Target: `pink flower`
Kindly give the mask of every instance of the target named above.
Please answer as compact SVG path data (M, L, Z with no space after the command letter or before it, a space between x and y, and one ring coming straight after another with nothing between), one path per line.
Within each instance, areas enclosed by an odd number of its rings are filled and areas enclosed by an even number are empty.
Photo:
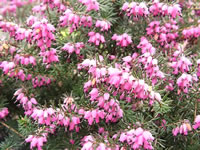
M157 59L153 59L151 55L149 54L151 53L145 52L144 54L139 57L139 62L141 62L144 66L144 68L148 77L150 77L151 80L152 78L152 83L153 85L157 83L158 78L163 79L165 77L163 72L161 71L160 70L158 66L158 62Z
M187 129L187 125L185 123L181 125L179 129L180 134L187 135L188 133Z
M49 24L47 20L45 19L44 19L40 21L36 21L32 26L33 30L32 37L33 35L33 41L35 41L36 42L38 47L40 47L41 51L46 51L44 50L51 47L52 40L53 42L55 39L55 37L53 33L54 31L55 33L55 29L53 25Z
M15 65L16 66L14 62L10 62L4 61L2 63L1 61L0 68L4 69L3 70L4 74L8 74L8 72L12 70L14 67L15 69Z
M126 141L127 137L125 133L122 133L120 136L120 137L119 141L122 142Z
M60 0L43 0L44 5L45 4L52 9L57 8L59 12L60 10L61 12L65 10L66 9L65 4L64 6Z
M73 139L70 139L70 143L73 145L75 142Z
M96 46L97 44L97 46L101 44L99 43L105 43L105 39L104 36L99 33L91 32L89 32L88 35L90 37L88 41L90 43L95 43Z
M110 96L110 94L109 93L105 93L104 96L104 100L108 100Z
M34 136L33 135L29 135L28 138L25 139L26 142L31 142Z
M46 135L40 136L29 135L27 139L26 137L25 141L28 143L31 143L30 148L32 149L36 147L37 147L38 150L42 150L42 146L43 146L46 141L47 143L47 140Z
M176 136L177 136L178 132L179 133L183 135L188 135L188 131L191 131L192 129L190 124L188 120L185 120L184 123L182 123L180 127L177 127L172 130L173 135Z
M195 130L200 127L200 115L197 115L194 122L195 124L194 123L193 127Z
M108 31L110 28L110 23L106 21L102 21L98 20L97 19L96 24L95 26L101 28L101 31Z
M36 65L36 61L35 57L31 56L29 57L29 61L34 67Z
M127 2L125 2L122 7L122 10L125 11L129 8L129 3Z
M91 142L94 142L94 138L91 136L85 136L82 140L82 146L81 150L89 150L92 149L90 150L94 149L92 147L93 143Z
M198 67L197 68L197 76L200 77L200 59L198 59L197 62Z
M96 150L106 150L106 145L104 143L100 143Z
M182 73L187 72L189 71L189 67L193 66L192 65L191 61L187 58L184 56L183 56L177 61L175 61L170 64L170 66L174 69L173 73L176 74L180 73L178 72L181 71Z
M2 119L6 117L9 113L8 108L2 108L0 111L0 119Z
M121 35L114 34L112 37L112 40L116 40L117 41L117 45L120 45L122 47L126 47L132 43L131 37L126 33L125 33Z
M60 17L60 25L64 27L67 26L71 27L70 28L70 33L77 29L78 27L82 26L87 27L91 27L92 25L92 17L90 16L80 16L72 12L72 10L68 9L66 9L66 10L63 15L63 16Z
M79 0L79 2L83 4L87 7L87 11L95 10L98 11L99 9L99 3L95 0Z
M184 73L178 78L177 82L178 86L180 89L181 90L185 93L188 93L188 88L192 86L192 81L193 83L192 76L191 75Z
M91 92L89 93L91 98L89 99L91 100L95 100L98 96L98 89L97 88L93 88Z
M156 50L152 45L145 37L141 37L139 45L137 47L142 49L142 53L144 54L148 52L152 55L154 55L156 51Z
M127 2L123 4L122 9L124 11L125 11L127 16L132 16L134 21L135 20L136 20L140 17L144 17L148 16L149 13L148 8L146 4L147 3L138 3L134 2L128 3Z
M49 51L41 52L40 55L43 56L43 63L45 63L49 64L53 62L58 62L59 61L58 57L56 53L56 49L51 48Z
M145 149L153 149L153 148L151 144L153 142L154 138L150 132L148 131L146 131L139 127L135 130L133 129L129 131L125 132L120 135L120 142L124 143L125 142L133 148L131 149L139 149L143 147Z
M123 61L128 63L132 61L132 57L131 56L127 56L123 58Z
M71 43L67 43L63 46L65 47L62 47L62 50L66 51L70 54L74 52L78 55L80 54L80 51L85 45L81 42L73 44Z
M98 131L100 134L104 133L105 131L106 130L102 127L100 127Z
M180 5L176 4L171 6L169 6L163 3L158 2L160 1L156 1L152 4L154 5L151 5L149 9L151 13L155 16L161 15L164 16L168 15L169 16L173 18L177 18L176 17L181 15L181 10Z
M173 129L172 132L174 136L178 136L177 135L179 132L179 127L177 127Z
M37 17L33 16L29 16L27 20L27 24L28 26L32 26L37 20Z

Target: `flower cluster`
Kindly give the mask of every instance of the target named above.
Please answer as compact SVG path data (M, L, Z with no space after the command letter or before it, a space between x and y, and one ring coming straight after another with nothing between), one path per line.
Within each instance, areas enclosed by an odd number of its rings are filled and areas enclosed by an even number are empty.
M119 102L117 100L111 99L109 102L107 97L106 99L105 96L106 92L104 95L104 98L100 97L99 100L98 105L99 107L104 109L107 114L105 118L106 118L106 122L112 121L110 122L116 122L121 118L123 117L123 111L120 107Z
M99 141L95 139L92 135L87 135L89 136L85 136L81 141L82 146L81 150L112 150L110 149L115 150L120 150L119 145L111 146L113 147L108 146L109 143L108 142L107 137L103 137L105 138L105 140L101 142L97 142Z
M181 8L179 4L172 5L170 6L166 4L158 2L159 1L155 0L152 5L148 8L147 4L143 2L139 3L133 2L129 3L127 2L123 4L122 9L124 11L125 11L127 16L133 16L134 20L138 19L138 17L146 17L151 14L154 16L170 16L172 18L176 18L177 16L181 16Z
M93 32L94 31L88 33L89 38L90 37L88 41L89 43L93 43L98 46L100 43L105 43L105 39L104 36L99 33Z
M95 79L95 83L94 85L92 81L88 81L84 86L84 91L87 92L90 87L93 86L104 84L106 86L103 88L107 88L107 90L115 96L117 95L121 96L121 99L127 99L128 102L131 102L132 100L129 96L129 98L124 95L125 92L129 92L129 93L133 99L135 98L142 99L144 100L150 98L152 101L152 97L151 94L152 90L148 90L151 88L143 81L145 80L139 80L130 75L129 69L123 70L120 69L120 66L115 68L111 67L107 68L102 66L103 67L99 68L97 66L97 61L88 59L84 61L81 63L80 68L86 69L89 67L88 73L90 73ZM90 100L94 100L98 98L100 96L97 88L93 88L91 92L90 93ZM161 100L160 96L153 96L153 100L157 100L159 101ZM152 94L155 95L160 95L160 94L156 92L154 92L158 94ZM98 65L103 65L101 64L98 63ZM113 88L110 87L112 86Z
M142 49L141 53L142 51L142 54L149 53L152 55L154 55L156 52L156 50L152 45L147 39L146 37L141 37L139 45L136 47Z
M91 27L93 23L92 22L92 17L90 16L86 16L84 15L80 16L76 14L76 13L69 9L66 9L66 10L63 15L64 16L60 16L60 24L62 27L69 26L70 28L70 32L72 32L78 28L78 27L82 26L87 27Z
M34 120L38 121L39 124L44 124L49 126L55 123L60 126L64 126L66 128L66 132L68 127L69 129L69 131L76 130L76 132L79 132L79 128L78 126L80 123L80 117L76 116L67 117L63 112L59 109L56 110L52 108L42 109L35 108L32 113L31 116Z
M134 21L135 20L139 17L147 17L145 16L149 15L149 11L147 6L146 3L143 2L141 3L132 2L130 3L127 2L123 4L122 9L122 10L126 12L126 15L130 17L133 16Z
M97 0L79 0L79 2L83 4L87 7L87 11L95 10L98 11L99 9L99 2L98 4Z
M34 108L32 114L30 114L33 119L38 121L39 125L40 124L50 125L53 120L54 117L52 116L55 114L55 110L52 108L48 108L43 110L43 109Z
M76 43L66 43L62 48L63 51L67 51L70 55L71 54L74 52L78 55L80 54L80 50L85 47L84 43L83 42L80 42Z
M117 45L120 45L122 47L126 47L132 43L132 41L131 36L130 36L126 33L125 33L121 35L114 34L112 37L112 41L113 40L117 41Z
M200 59L198 59L197 62L198 67L197 68L197 76L200 77Z
M24 109L24 110L28 111L32 110L35 106L35 105L39 104L38 103L35 98L31 97L33 98L29 98L24 94L23 89L18 89L14 94L14 96L18 97L16 98L16 102L20 101L19 102L21 106L22 105Z
M195 124L194 123L193 127L195 130L200 127L200 115L197 115L194 122Z
M66 8L64 4L61 4L63 3L59 0L41 0L43 3L47 5L47 7L50 7L51 9L58 8L59 11L64 11Z
M0 30L1 28L3 32L8 32L10 36L11 37L15 37L16 33L16 32L19 27L18 25L12 22L0 21Z
M153 38L161 45L159 46L166 48L164 49L172 48L176 46L176 39L178 38L178 34L177 30L178 30L177 22L173 20L169 21L171 22L166 23L163 25L162 26L160 21L152 21L148 26L146 30L147 30L147 35L148 35L152 38Z
M8 108L2 108L0 111L0 119L2 119L6 117L9 113Z
M28 26L32 27L31 26L37 21L38 21L38 18L34 16L30 15L32 16L30 16L27 18L27 22L26 22Z
M123 143L126 142L129 146L130 144L131 148L135 150L143 148L146 149L151 150L153 149L152 144L152 143L154 139L154 138L150 132L148 131L146 131L140 127L139 128L130 130L126 132L121 133L119 141Z
M94 120L97 122L95 123L99 123L99 118L104 119L106 115L106 113L102 110L94 109L96 110L88 111L84 112L84 119L88 120L88 124L91 125L92 125Z
M149 54L151 53L146 52L148 53L145 53L139 57L139 62L143 64L144 66L144 68L148 77L150 77L152 80L152 84L156 84L157 82L157 80L158 78L163 79L165 77L163 72L161 71L160 70L158 65L158 61L157 59L153 59L151 55Z
M32 143L30 145L30 149L35 149L33 148L37 147L37 150L42 150L42 146L45 145L43 144L47 142L47 135L48 134L44 133L40 136L34 135L30 135L24 140L28 143Z
M192 66L192 64L190 60L184 56L181 57L177 60L172 62L171 64L170 62L170 65L173 69L173 74L178 74L180 72L185 73L183 72L188 72L190 67Z
M101 28L101 31L108 31L110 28L110 23L107 21L105 21L97 20L95 26Z
M90 93L89 92L92 102L95 98L98 102L97 106L101 108L105 111L103 111L101 116L103 117L101 117L103 120L104 116L103 114L107 114L105 116L106 122L112 121L110 122L115 122L119 119L123 117L123 113L122 109L121 109L118 101L113 99L109 99L110 97L108 93L106 93L102 96L98 97L99 94L97 89L95 88L94 87Z
M32 109L26 110L25 114L28 115L38 122L40 124L47 125L45 126L49 127L49 131L53 134L56 128L55 124L55 122L57 126L63 126L67 129L69 126L69 131L76 130L77 133L79 130L78 124L80 123L80 117L75 115L71 116L66 116L65 112L71 113L73 112L81 115L85 112L80 109L79 111L73 103L72 105L73 101L69 102L70 99L68 98L67 102L65 99L64 104L62 104L62 110L58 108L54 109L52 107L46 108L41 108L36 105L33 105L35 106L30 108ZM15 94L15 95L18 95L19 98L20 93L23 97L23 93L21 94L22 89L18 90ZM35 98L31 98L32 101Z
M166 4L162 3L161 3L157 0L155 0L153 4L153 6L152 4L149 8L150 13L154 15L152 16L169 16L173 18L176 18L177 16L181 16L181 8L179 4L175 4L170 6Z
M192 75L185 73L183 73L177 80L177 84L180 90L184 92L184 93L188 93L189 88L192 87L192 83L193 81L197 81L198 80L197 77L194 76L194 78Z
M25 39L26 39L27 42L31 43L32 41L32 30L30 29L26 29L18 27L16 29L15 39L21 41Z
M9 14L10 15L16 15L16 13L17 9L23 7L21 6L25 6L29 4L29 5L33 2L35 1L33 0L26 0L28 1L20 0L12 0L14 1L1 0L0 9L0 14L5 16L5 15Z
M40 15L44 15L46 10L47 10L48 6L49 5L42 4L38 4L40 5L35 5L32 9L33 12L35 13L39 13Z
M0 14L5 15L8 13L10 13L11 15L11 13L15 14L16 12L17 6L16 5L8 4L7 3L7 7L4 7L0 8ZM5 2L6 2L6 1L5 0Z
M8 76L13 78L14 77L21 80L21 81L30 80L30 76L31 78L30 74L26 75L24 71L25 70L19 69L19 71L17 67L16 69L11 72L10 71L8 75L10 75Z
M152 56L156 53L156 50L148 40L144 37L142 37L138 46L137 47L142 49L142 54L139 58L138 62L143 64L145 70L148 77L150 77L152 80L152 84L156 84L157 83L157 79L160 78L160 79L164 79L164 77L165 77L163 72L161 71L160 70L158 64L158 60L153 58Z
M86 116L88 116L88 114L93 114L91 113L95 114L94 113L96 114L97 112L101 112L101 114L99 113L100 114L97 119L98 119L100 115L103 120L105 118L107 123L108 122L111 121L111 122L115 122L119 119L123 117L123 112L119 105L119 102L117 100L111 99L110 100L110 95L107 93L106 93L102 96L98 96L101 94L99 93L97 88L93 88L89 94L91 98L89 99L92 101L97 100L98 102L97 106L103 109L103 111L102 112L98 110L88 111ZM93 116L95 115L91 115L89 116ZM96 121L97 123L97 120Z
M58 57L56 53L56 49L51 48L49 51L41 52L40 54L43 58L43 63L51 64L53 62L58 62L59 61Z
M2 68L3 72L5 73L3 74L8 74L8 72L14 70L12 69L16 67L14 66L16 66L14 62L13 62L4 61L0 63L0 68Z
M191 131L192 129L190 124L188 120L185 120L183 124L180 125L182 126L174 128L172 131L173 135L176 136L177 136L178 133L185 135L188 135L188 131Z
M32 84L34 88L44 86L46 86L50 84L52 80L49 78L42 76L38 76L32 79Z
M17 65L20 61L21 64L26 66L30 64L33 66L37 65L36 64L36 60L35 57L31 56L22 56L18 54L16 54L14 58L15 63L17 63Z
M32 40L36 42L37 46L40 47L41 51L45 51L46 49L51 47L52 43L52 41L56 40L55 39L55 37L53 33L54 31L55 33L55 29L53 25L49 24L47 20L45 19L40 20L42 21L36 21L32 26L33 30L32 37L33 35L33 39Z
M196 27L192 27L188 29L184 29L182 32L183 35L185 39L196 38L198 38L200 35L200 26Z
M20 69L17 68L17 63L13 62L3 61L4 62L0 62L0 67L3 71L4 74L9 76L10 78L14 78L14 77L23 81L25 81L25 79L29 80L30 79L28 74L27 76L27 78L24 72L24 70Z

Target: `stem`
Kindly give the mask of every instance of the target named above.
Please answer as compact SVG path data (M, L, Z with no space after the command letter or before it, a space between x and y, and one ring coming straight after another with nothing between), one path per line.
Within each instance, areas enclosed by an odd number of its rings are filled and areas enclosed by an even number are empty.
M1 124L5 127L17 134L19 136L25 139L25 137L13 128L8 125L5 123L1 121L0 120L0 124Z

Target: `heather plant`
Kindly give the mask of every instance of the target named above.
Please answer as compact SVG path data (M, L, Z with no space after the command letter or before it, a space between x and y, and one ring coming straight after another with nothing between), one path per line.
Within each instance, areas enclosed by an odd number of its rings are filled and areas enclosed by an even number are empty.
M200 72L200 55L199 51L200 41L200 2L196 0L177 0L173 1L161 0L78 0L0 0L0 99L0 150L26 150L30 149L43 150L136 150L151 149L162 150L180 150L178 149L196 150L200 149L199 135L200 129L200 86L199 82Z

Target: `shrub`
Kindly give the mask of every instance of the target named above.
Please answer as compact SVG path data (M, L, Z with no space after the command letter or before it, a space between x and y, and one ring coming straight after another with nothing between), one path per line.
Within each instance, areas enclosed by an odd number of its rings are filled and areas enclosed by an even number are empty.
M1 90L0 115L0 129L1 149L38 149L55 150L59 149L104 150L147 149L189 149L194 150L200 148L199 137L200 118L199 103L200 90L199 83L200 71L199 46L200 26L198 1L163 1L155 0L151 1L137 0L133 1L113 0L18 0L10 1L2 0L0 4L0 27L1 31L0 54L0 86Z

